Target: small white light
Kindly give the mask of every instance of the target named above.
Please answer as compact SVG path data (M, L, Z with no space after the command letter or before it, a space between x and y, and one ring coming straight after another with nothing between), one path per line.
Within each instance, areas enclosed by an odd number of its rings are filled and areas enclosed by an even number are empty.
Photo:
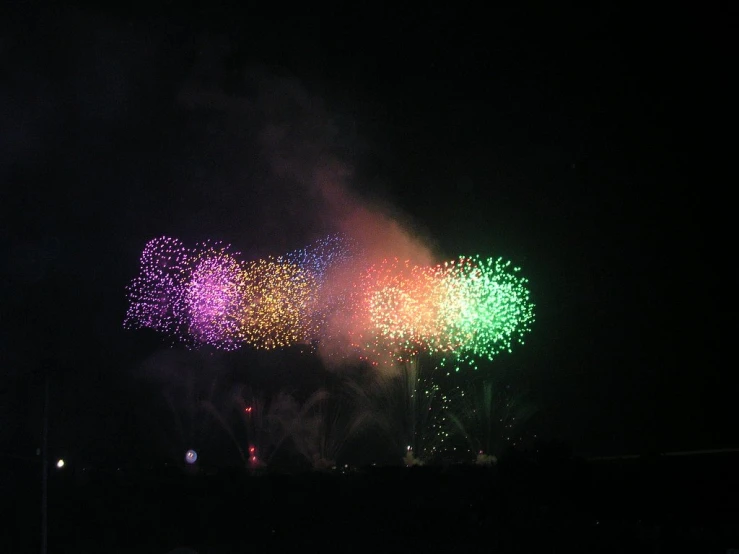
M63 459L59 459L56 464L56 467L61 469L62 468L64 467L65 463Z
M195 451L191 449L187 451L185 455L185 459L186 463L190 464L194 464L197 460L198 456L196 451Z

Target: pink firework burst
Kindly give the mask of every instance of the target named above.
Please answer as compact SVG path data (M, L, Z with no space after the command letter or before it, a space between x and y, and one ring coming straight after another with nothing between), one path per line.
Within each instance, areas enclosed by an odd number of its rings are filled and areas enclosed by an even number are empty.
M230 247L215 243L200 246L198 254L191 259L183 292L183 302L187 332L192 340L197 344L205 344L224 350L236 350L241 344L241 320L243 311L244 289L244 273L235 253L228 252Z

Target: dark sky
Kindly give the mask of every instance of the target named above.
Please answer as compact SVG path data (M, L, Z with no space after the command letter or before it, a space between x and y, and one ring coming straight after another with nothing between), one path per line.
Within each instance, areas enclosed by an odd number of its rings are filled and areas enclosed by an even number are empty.
M669 14L633 14L615 4L584 12L501 10L489 16L417 12L262 19L224 4L184 12L164 3L94 11L82 5L50 9L22 6L2 22L0 97L1 323L3 450L24 455L38 443L41 368L52 367L56 444L60 450L117 453L136 446L142 427L153 418L157 384L142 375L142 363L164 347L156 337L122 330L126 284L137 272L138 255L147 239L167 233L191 241L224 238L248 256L278 254L331 231L331 222L314 211L309 192L294 183L294 174L276 175L273 160L258 146L260 133L276 121L291 128L290 143L280 145L301 172L329 154L352 170L348 185L361 198L380 203L432 245L439 257L471 253L505 256L524 267L537 305L537 321L529 342L504 363L516 367L539 407L541 433L570 441L578 451L608 453L736 446L723 342L728 271L716 247L720 216L712 183L696 182L690 170L699 154L696 127L715 110L694 71L699 51Z

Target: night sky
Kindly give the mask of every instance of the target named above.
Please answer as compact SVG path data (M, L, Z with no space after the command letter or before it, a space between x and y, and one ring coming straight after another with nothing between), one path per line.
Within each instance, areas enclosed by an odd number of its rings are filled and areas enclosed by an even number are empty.
M488 16L405 12L263 19L225 5L182 13L171 4L94 11L81 5L51 9L20 7L2 22L0 100L0 326L0 445L4 453L30 457L39 443L43 369L52 371L52 448L80 458L118 458L150 448L162 377L147 375L147 362L167 348L160 336L121 328L127 305L124 287L137 274L139 252L150 238L166 234L191 242L213 238L230 242L248 258L284 253L336 229L299 176L319 169L326 159L338 160L353 194L404 224L442 260L465 252L506 257L522 267L530 282L538 316L528 343L500 362L526 384L539 409L537 424L541 436L568 441L578 453L613 454L737 446L722 334L728 322L726 251L717 256L719 218L712 182L696 182L689 168L701 156L693 147L696 124L716 109L696 90L691 41L666 15L633 14L614 5L579 13L503 10ZM304 373L265 368L268 386L308 382ZM289 129L271 150L263 144L265 129ZM238 360L222 356L215 371L238 372Z

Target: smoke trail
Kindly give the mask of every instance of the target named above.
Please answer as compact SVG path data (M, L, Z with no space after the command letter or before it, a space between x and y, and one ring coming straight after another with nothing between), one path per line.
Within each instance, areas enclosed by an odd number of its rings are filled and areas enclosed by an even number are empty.
M233 56L235 49L228 39L209 39L200 47L201 55L179 95L179 105L188 109L227 113L230 127L239 121L251 130L257 129L256 158L266 163L268 173L263 182L248 181L238 184L250 195L257 193L261 207L258 224L249 237L258 244L272 241L272 252L265 252L256 246L256 252L275 255L328 234L340 233L353 241L362 253L360 268L349 262L332 267L330 277L325 280L323 293L333 299L345 299L357 274L368 265L390 257L428 266L434 259L430 241L414 231L411 219L380 199L370 199L367 185L353 169L358 162L357 145L362 143L355 131L356 125L347 126L324 100L297 79L247 65L227 74L225 59ZM324 360L332 367L340 366L346 354L346 310L334 310L327 319L332 331L322 338L320 352ZM239 146L233 143L222 147L233 149ZM230 84L227 92L224 83L227 79Z

